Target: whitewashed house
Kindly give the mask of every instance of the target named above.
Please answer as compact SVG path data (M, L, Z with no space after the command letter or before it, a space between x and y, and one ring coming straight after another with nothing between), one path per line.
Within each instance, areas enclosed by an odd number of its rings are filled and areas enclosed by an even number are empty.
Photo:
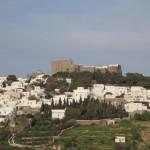
M80 98L81 98L83 102L85 98L86 99L90 94L90 90L89 89L85 89L82 87L78 87L77 89L73 90L72 99L73 99L78 102L79 102Z
M40 96L44 95L44 89L40 88L40 86L35 86L33 90L30 91L30 95L34 95L35 97L40 98Z
M7 117L11 115L14 111L14 107L10 106L7 107L6 105L5 107L1 107L0 110L0 116L5 117Z
M59 94L60 93L60 89L56 89L54 90L56 94Z
M105 85L103 84L94 84L91 90L91 96L96 99L99 98L97 99L102 99L103 101L104 97L105 92L104 94Z
M43 82L44 84L46 82L47 78L44 78L45 74L43 73L35 75L35 77L30 80L30 84L39 83Z
M124 107L125 107L125 111L130 113L138 111L148 111L148 107L145 105L139 102L138 103L130 102L131 103L126 103Z
M52 119L60 119L60 120L66 117L65 116L66 109L53 109L51 110L52 112Z
M24 89L24 85L22 81L15 81L14 83L13 81L11 85L12 89Z
M42 103L44 104L51 105L52 101L51 103L52 99L48 99L42 98Z
M26 99L28 99L30 95L30 92L22 92L22 97Z
M127 92L129 93L125 95L125 100L129 102L140 101L142 102L147 101L148 97L147 90L145 88L138 86L133 86L130 88L130 92Z
M72 82L72 79L70 78L66 78L66 82L69 84L73 83Z
M95 98L96 100L96 98L104 100L102 99L113 99L117 97L123 96L124 98L124 95L128 93L129 87L118 86L110 85L98 84L94 84L92 89L91 90L91 96Z
M17 110L17 114L20 115L31 113L33 114L39 112L40 112L41 107L42 105L42 101L32 100L25 99L21 99L16 106Z
M126 141L126 137L124 136L116 136L115 139L115 143L125 143Z
M0 123L4 123L6 120L6 118L4 118L0 117Z
M5 94L10 96L10 98L16 99L20 99L22 94L22 92L15 90L8 90L10 91L6 91Z
M107 96L107 93L112 93L109 95L112 95L108 98L114 98L124 95L128 93L129 87L116 86L110 85L106 85L105 88L105 93Z
M7 76L0 76L0 82L6 81L7 80Z

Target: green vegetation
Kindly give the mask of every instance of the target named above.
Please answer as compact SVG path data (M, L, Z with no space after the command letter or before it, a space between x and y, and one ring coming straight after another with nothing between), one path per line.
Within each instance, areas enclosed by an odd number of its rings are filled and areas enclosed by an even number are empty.
M8 75L7 78L7 84L10 85L12 84L10 83L17 81L17 77L14 75Z
M9 129L6 127L2 128L0 128L0 150L19 150L19 148L14 148L9 146L8 141L9 137L10 139L11 133L10 134ZM27 150L27 149L21 149L23 150ZM28 150L31 150L29 148Z
M68 85L69 87L68 83L65 82L67 81L61 80L60 81L53 79L55 78L49 77L47 80L47 82L45 86L45 92L47 96L47 98L51 98L51 94L52 96L55 92L55 89L60 89L60 93L63 93L67 91L68 89Z
M79 126L72 129L71 129L65 133L64 134L60 139L55 142L55 144L58 144L63 145L65 150L106 150L104 149L111 150L115 149L122 150L135 150L140 140L138 132L140 131L140 127L132 124L128 121L124 120L118 124L114 126L103 126L97 125L83 126ZM115 136L119 136L120 135L125 136L127 140L125 144L115 144ZM120 148L120 149L117 148L121 147ZM138 134L138 139L137 137Z
M124 76L117 74L112 74L108 72L107 73L95 72L94 73L88 72L74 72L70 73L64 72L59 72L51 76L47 76L47 81L45 84L39 85L44 88L45 88L45 93L47 98L51 98L53 94L58 94L57 93L55 93L55 89L60 89L60 93L62 93L68 91L72 91L78 87L83 86L81 87L87 88L91 87L93 83L94 84L110 84L122 86L142 86L150 89L150 77L143 76L142 74L134 73L127 73L126 76ZM67 83L65 79L67 78L71 78L72 79L72 83L70 84Z
M135 120L144 121L150 121L150 112L144 112L141 114L135 114L134 117Z
M134 73L127 73L126 76L124 76L116 74L111 74L108 72L104 74L105 73L95 72L94 73L88 72L76 72L70 73L64 72L60 72L52 76L55 78L66 78L68 77L72 79L72 83L69 90L71 91L76 88L80 86L82 86L86 88L91 86L93 83L110 84L118 85L129 86L142 86L148 88L150 88L150 77L143 76L142 74Z
M106 150L104 149L111 150L133 150L137 149L140 145L140 147L146 147L149 145L144 145L141 140L139 132L143 129L143 128L137 125L135 125L130 122L126 120L122 120L117 124L113 126L92 125L86 126L75 126L74 128L70 129L63 134L59 139L55 140L55 145L62 145L64 149L65 150ZM15 138L15 142L20 144L33 146L34 145L38 145L45 144L45 147L50 148L52 144L52 136L57 135L61 130L71 126L73 125L73 122L64 120L51 120L50 118L46 118L40 115L34 117L35 121L35 122L31 127L27 127L22 131L21 132L16 134ZM7 129L1 129L0 132L0 148L6 150L19 150L19 148L12 148L8 145L7 141L10 136L10 134ZM117 144L114 142L115 138L115 136L120 136L118 135L125 136L127 140L125 144ZM30 147L26 149L30 150Z
M95 119L112 118L120 118L127 117L128 115L128 113L126 113L122 105L116 106L112 105L110 102L95 100L89 97L82 101L81 98L79 102L76 102L74 99L73 102L69 104L68 101L65 101L64 104L60 100L58 104L51 106L53 108L66 108L66 118L64 118L68 120L71 119L80 119L84 120L89 119Z
M30 121L24 130L16 134L15 142L25 145L35 145L48 144L50 145L52 141L52 136L55 136L59 134L62 129L65 129L74 125L74 120L70 121L70 119L97 119L106 118L123 117L127 115L121 106L116 107L104 101L101 102L97 100L94 100L89 97L83 102L80 99L80 102L77 102L73 101L73 102L69 104L67 100L64 104L61 101L56 105L52 102L51 106L42 104L41 110L41 114L38 114L34 116L26 116L31 119L30 120ZM64 120L52 120L51 117L51 109L55 109L53 108L66 108L66 116Z
M66 129L66 128L71 126L71 123L64 120L51 120L50 116L48 117L43 114L44 115L40 115L40 114L33 117L32 120L34 120L32 124L33 125L31 125L27 127L22 131L16 134L15 141L20 144L27 145L38 145L47 144L51 144L52 140L52 136L55 136L59 134L61 130Z
M10 135L10 132L5 128L0 128L0 149L6 148L4 149L8 150L9 146L8 147L8 142L7 141Z

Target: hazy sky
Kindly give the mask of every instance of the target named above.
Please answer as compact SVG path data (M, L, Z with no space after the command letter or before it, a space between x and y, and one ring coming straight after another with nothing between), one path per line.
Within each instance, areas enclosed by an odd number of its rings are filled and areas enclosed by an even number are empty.
M57 58L72 58L76 63L85 64L93 64L97 65L114 64L118 63L122 65L123 72L136 72L143 73L146 75L150 75L150 0L0 0L0 74L15 74L19 76L22 76L40 69L47 73L50 73L50 62Z

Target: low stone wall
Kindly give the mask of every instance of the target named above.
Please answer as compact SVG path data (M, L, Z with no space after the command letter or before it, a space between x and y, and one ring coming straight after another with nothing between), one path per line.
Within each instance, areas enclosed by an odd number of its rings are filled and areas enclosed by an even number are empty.
M116 124L116 121L111 119L102 119L100 120L76 120L76 123L79 125L93 125L91 124L100 125L112 125Z

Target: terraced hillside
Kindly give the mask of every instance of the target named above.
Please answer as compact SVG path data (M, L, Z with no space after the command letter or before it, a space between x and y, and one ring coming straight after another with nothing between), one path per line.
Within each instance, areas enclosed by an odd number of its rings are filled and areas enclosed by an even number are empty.
M64 134L60 139L55 142L56 145L63 145L64 149L74 148L76 150L113 150L117 148L117 147L121 147L128 150L137 146L136 143L140 143L141 138L140 140L138 132L142 128L139 126L134 125L127 121L121 121L120 123L114 126L101 126L97 125L83 126L76 127L72 129L71 129L65 133ZM126 137L126 141L127 140L125 144L116 144L115 141L115 136L119 136L117 135L122 135Z

